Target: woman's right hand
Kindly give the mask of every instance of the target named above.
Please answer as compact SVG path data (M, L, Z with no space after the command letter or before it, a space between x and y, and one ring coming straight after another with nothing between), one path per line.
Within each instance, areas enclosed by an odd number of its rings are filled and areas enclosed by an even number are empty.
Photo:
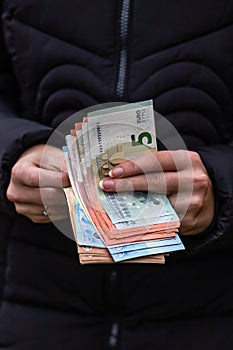
M70 186L70 184L64 160L64 156L62 150L51 146L41 144L32 147L25 151L19 158L12 169L10 182L7 191L7 198L14 203L16 210L18 213L27 217L35 223L46 223L50 221L50 219L54 221L64 219L68 216L68 210L64 193L62 189L64 187ZM49 216L45 215L47 210ZM46 152L44 152L46 147Z

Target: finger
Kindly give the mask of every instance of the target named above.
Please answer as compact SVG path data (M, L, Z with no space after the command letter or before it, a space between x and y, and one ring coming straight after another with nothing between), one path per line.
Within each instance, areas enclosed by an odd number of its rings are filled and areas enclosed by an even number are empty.
M63 172L49 171L44 169L40 169L39 187L52 187L61 188L70 186L70 184L69 177L67 172Z
M30 187L53 187L60 188L65 187L70 185L68 174L67 172L60 172L53 169L47 170L49 169L44 169L27 162L23 163L20 163L13 167L12 172L12 177L14 182L19 184L23 184Z
M100 181L99 185L101 189L107 192L111 192L134 191L148 191L160 193L164 193L177 192L179 181L179 177L177 172L166 172L164 173L148 173L144 175L139 175L126 178L115 179L113 178L107 178Z
M192 214L189 209L190 201L185 194L179 196L178 194L173 194L169 196L168 197L168 198L171 204L178 216L181 222L181 227L180 225L179 233L182 235L192 234L193 231L195 227L196 223L193 216L193 212Z
M37 166L41 169L43 169L51 171L59 172L63 173L68 174L66 163L64 159L57 161L56 162L56 157L52 162L50 158L50 163L45 163L43 158L42 161L37 164Z
M24 215L27 217L33 222L39 224L43 224L57 221L67 219L67 215L46 216L40 215Z
M200 194L195 193L189 194L191 193L182 192L184 193L178 193L169 195L168 197L171 204L174 208L177 213L181 216L181 215L185 215L187 211L194 213L195 213L195 217L203 208L203 201L199 195Z
M180 233L182 235L195 235L203 232L207 229L209 225L206 222L206 215L193 215L188 213L181 222Z
M194 200L193 193L190 193L190 191L182 191L184 192L173 193L169 194L168 197L169 200L171 205L174 209L178 216L179 216L180 220L184 220L183 219L189 210L191 210L191 206L195 205L194 204L193 202L191 205L192 200Z
M15 204L16 210L17 212L22 215L25 215L30 216L28 215L34 216L38 215L49 216L56 216L63 215L67 213L67 205L51 206L46 205L46 213L48 214L45 214L45 206L41 205L33 204L28 205L27 203L17 203Z
M186 163L186 158L189 157L188 152L182 151L160 151L158 152L151 152L144 155L128 161L123 162L119 165L115 166L110 172L109 175L114 178L124 177L128 177L139 174L151 172L171 171L175 171L180 170L184 168Z
M7 193L8 199L15 203L33 204L42 205L45 203L48 205L65 205L66 202L65 197L63 190L58 189L49 187L50 188L33 188L25 186L22 186L16 190L13 186L11 187L10 187Z
M43 150L43 153L39 161L39 167L42 168L50 170L51 169L59 171L63 171L67 172L66 170L66 166L64 154L62 150L58 148L54 147L50 145L46 145Z
M45 223L58 220L63 219L68 217L68 210L67 205L65 206L47 206L46 213L45 215L45 207L40 205L30 204L30 205L23 203L16 203L15 206L16 210L18 214L23 215L27 217L34 222L41 223Z
M44 208L44 207L40 205L36 205L32 204L28 205L29 204L14 203L15 205L16 212L21 215L25 216L35 223L48 223L50 222L50 218L46 215L43 214L45 209Z
M31 185L33 186L34 187L52 187L61 188L66 187L70 185L69 177L67 172L61 172L53 171L45 169L40 168L39 171L39 182L36 183L37 186L34 186L33 182ZM36 180L37 182L37 174L35 174ZM28 184L29 187L30 185L30 184Z

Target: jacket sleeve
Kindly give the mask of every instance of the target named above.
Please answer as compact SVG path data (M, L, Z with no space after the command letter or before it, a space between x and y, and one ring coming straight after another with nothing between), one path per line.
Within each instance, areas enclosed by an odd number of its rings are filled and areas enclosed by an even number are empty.
M11 168L21 153L26 149L33 145L46 142L53 129L46 126L21 117L18 106L19 95L17 89L17 84L10 66L10 62L7 56L4 44L3 31L0 23L0 209L8 213L15 214L14 206L6 199L6 191L9 183Z
M215 196L215 216L213 221L209 228L204 232L196 236L188 237L184 238L184 243L189 254L190 253L204 252L207 250L212 250L233 249L233 144L231 143L228 145L219 145L207 146L196 150L199 154L212 182Z

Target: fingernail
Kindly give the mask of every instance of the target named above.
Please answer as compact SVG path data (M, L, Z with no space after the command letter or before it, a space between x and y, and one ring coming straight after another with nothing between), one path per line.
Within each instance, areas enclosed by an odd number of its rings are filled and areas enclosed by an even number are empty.
M111 177L119 177L123 175L123 168L119 167L115 167L117 168L112 168L114 169L110 170L109 175Z
M112 180L104 179L106 180L101 180L99 183L99 187L103 190L107 190L112 189L114 184Z
M104 189L103 184L103 180L100 180L99 183L99 187L103 190Z

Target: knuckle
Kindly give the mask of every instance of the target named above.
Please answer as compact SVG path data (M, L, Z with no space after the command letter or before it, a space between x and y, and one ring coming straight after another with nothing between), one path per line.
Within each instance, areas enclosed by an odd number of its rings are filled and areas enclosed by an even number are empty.
M187 151L183 150L176 150L172 152L170 152L173 157L177 160L178 160L182 161L184 157L187 153Z
M126 179L121 179L123 180L116 181L116 189L119 189L121 191L133 191L134 187L134 185L130 180Z
M148 183L156 190L158 190L164 192L164 191L166 192L167 187L165 175L162 171L161 173L157 174L153 174L148 180Z
M29 219L34 223L41 223L41 220L37 218L34 216L28 216Z
M132 161L129 161L127 165L128 169L131 174L134 174L138 172L138 168L141 168L141 164L137 164L139 163L135 160L130 160ZM143 172L143 169L142 170Z
M32 172L27 173L26 179L27 183L30 187L38 187L39 183L39 181L38 174L32 171Z
M45 217L41 215L41 216L31 214L27 214L29 215L26 215L32 222L38 224L48 222L48 221L47 217Z
M25 215L25 210L19 206L15 205L16 212L21 215Z
M153 174L153 176L151 176L148 180L148 184L151 185L156 189L159 189L157 188L161 187L161 181L160 176L156 175L158 174Z
M198 226L198 222L197 218L190 215L186 216L185 217L181 223L180 234L186 236L195 234L196 231Z
M55 188L49 187L48 189L47 187L45 191L41 193L42 200L45 200L46 197L46 203L50 205L48 206L55 205L59 202L60 204L61 200L61 196L58 195L60 194L64 195L63 194L62 190ZM63 200L63 197L62 198Z
M203 206L203 202L200 196L193 196L192 199L191 204L191 208L194 210L200 210Z
M202 163L201 159L198 153L194 151L190 151L190 155L192 160L193 165L196 165Z
M14 190L13 192L12 186L9 186L8 190L7 188L7 193L6 193L8 200L12 202L16 202L17 200L17 196L15 192Z
M22 166L20 162L18 162L12 167L11 174L11 175L13 179L17 179L17 178L21 177L23 167L22 169Z
M177 150L170 152L171 156L177 170L177 171L183 169L185 167L187 158L188 157L190 156L188 151L183 150Z
M67 173L62 173L61 182L61 187L64 187L69 186L70 183L69 178Z
M204 190L204 191L210 187L211 187L211 183L209 178L207 174L203 172L201 173L200 173L194 177L194 183L195 187L199 189L200 190Z

